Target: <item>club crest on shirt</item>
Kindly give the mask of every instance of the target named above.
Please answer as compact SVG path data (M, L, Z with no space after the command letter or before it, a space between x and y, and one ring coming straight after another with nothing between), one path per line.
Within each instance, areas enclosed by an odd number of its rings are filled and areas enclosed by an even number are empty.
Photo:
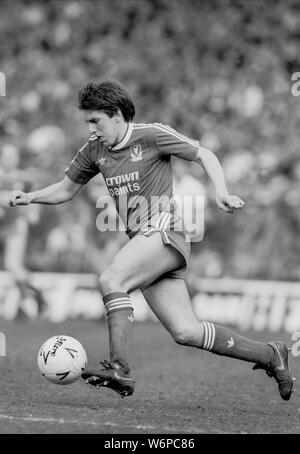
M130 147L131 157L131 161L134 162L139 161L143 159L143 156L141 146L142 145L138 144Z

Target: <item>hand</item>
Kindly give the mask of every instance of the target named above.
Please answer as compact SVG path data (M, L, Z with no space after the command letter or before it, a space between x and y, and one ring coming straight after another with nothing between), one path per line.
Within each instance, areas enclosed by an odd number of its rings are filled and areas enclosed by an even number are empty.
M14 207L18 205L29 205L31 202L31 198L29 194L18 190L17 191L13 191L10 196L9 205L12 207Z
M240 209L244 207L245 203L242 199L237 196L227 194L229 195L217 195L216 198L216 202L219 208L228 213L233 213L235 209Z

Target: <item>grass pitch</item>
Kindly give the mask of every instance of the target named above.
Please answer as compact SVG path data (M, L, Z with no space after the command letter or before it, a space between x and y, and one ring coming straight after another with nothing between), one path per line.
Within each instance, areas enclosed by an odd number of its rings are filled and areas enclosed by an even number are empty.
M252 364L213 355L207 352L176 345L161 325L153 323L136 323L132 364L137 384L136 391L133 396L123 399L111 390L102 388L97 390L80 380L70 385L60 386L49 383L39 373L36 361L37 353L42 343L50 337L59 334L66 334L76 338L85 346L90 365L95 365L101 360L108 359L107 330L104 322L78 320L55 324L44 321L28 322L9 322L0 320L0 331L5 333L7 342L7 357L0 357L1 376L0 425L0 434L53 434L57 433L86 434L158 434L287 433L299 433L300 421L300 401L297 389L289 402L281 401L275 381L267 377L263 371L252 372ZM254 338L268 341L281 339L291 344L291 337L285 333L277 334L248 332L244 334ZM294 374L300 383L300 358L290 358Z

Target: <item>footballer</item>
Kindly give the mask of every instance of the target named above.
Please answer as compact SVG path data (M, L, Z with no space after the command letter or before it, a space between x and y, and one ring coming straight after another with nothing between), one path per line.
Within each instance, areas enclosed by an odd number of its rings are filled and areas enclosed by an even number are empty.
M115 81L91 82L84 86L79 93L79 107L89 128L90 137L87 143L79 150L67 169L62 180L39 191L27 193L15 191L11 194L9 203L12 207L34 203L47 204L59 204L72 200L82 187L99 173L103 175L107 188L126 227L129 240L116 255L108 267L98 279L107 315L109 334L110 360L104 360L97 366L85 370L81 376L87 383L96 387L109 387L123 397L134 394L135 383L130 364L130 352L133 316L133 309L129 293L137 289L141 289L151 309L176 342L180 344L206 350L212 353L254 363L254 369L262 369L277 382L280 395L284 400L289 400L292 392L294 379L290 372L287 346L279 341L267 343L254 341L237 334L230 329L209 321L199 321L193 311L185 280L190 254L190 245L173 201L171 161L171 155L203 166L213 184L218 207L229 214L244 207L244 201L237 196L230 194L227 188L222 167L213 152L201 147L198 141L185 136L168 126L160 123L142 124L134 122L135 107L127 91Z

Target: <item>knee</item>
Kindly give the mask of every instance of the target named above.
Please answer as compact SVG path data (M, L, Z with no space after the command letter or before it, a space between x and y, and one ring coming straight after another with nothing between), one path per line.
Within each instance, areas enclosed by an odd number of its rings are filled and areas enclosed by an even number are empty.
M123 292L127 292L127 289L125 287L124 282L121 275L113 268L108 268L100 275L99 280L100 289L103 294L107 294L109 293L118 291Z
M174 339L177 344L189 346L187 345L193 345L193 341L194 337L192 332L189 330L181 330L173 333L172 334L173 339Z

